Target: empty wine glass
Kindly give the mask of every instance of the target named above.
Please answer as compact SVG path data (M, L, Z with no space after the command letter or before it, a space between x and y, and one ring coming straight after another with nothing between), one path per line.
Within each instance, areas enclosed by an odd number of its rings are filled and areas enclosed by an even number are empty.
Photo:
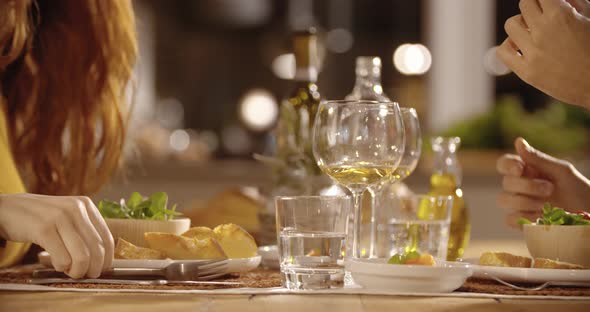
M372 197L371 217L370 230L370 238L368 252L369 258L373 258L378 257L376 249L377 247L377 208L383 204L382 201L390 200L389 194L395 192L396 188L395 184L401 181L410 175L415 169L418 163L421 153L422 142L421 133L418 116L415 108L400 108L403 120L405 143L404 151L401 162L394 172L392 178L379 184L368 187Z
M392 179L384 182L371 188L376 194L378 197L380 192L389 191L389 187L409 176L416 169L421 154L422 142L421 133L418 116L415 108L400 108L403 120L405 141L404 151L401 162L393 174Z
M354 200L352 256L358 258L360 254L360 204L361 194L369 187L373 187L391 179L401 160L404 153L404 130L401 111L397 103L356 100L349 101L329 101L320 103L314 124L312 145L314 156L321 170L336 181L350 190Z

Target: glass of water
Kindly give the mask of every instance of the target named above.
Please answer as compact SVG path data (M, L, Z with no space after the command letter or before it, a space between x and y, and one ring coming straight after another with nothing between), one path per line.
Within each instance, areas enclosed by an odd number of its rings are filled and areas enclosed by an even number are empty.
M447 254L447 248L453 199L451 196L409 195L401 197L392 194L380 203L378 217L378 256L387 258L397 254L405 254L409 252L416 251L421 254L428 253L438 260L445 261Z
M348 219L351 203L351 198L343 196L294 196L292 197L276 197L276 222L280 268L284 287L291 289L321 289L342 287L344 274L343 259L345 252Z

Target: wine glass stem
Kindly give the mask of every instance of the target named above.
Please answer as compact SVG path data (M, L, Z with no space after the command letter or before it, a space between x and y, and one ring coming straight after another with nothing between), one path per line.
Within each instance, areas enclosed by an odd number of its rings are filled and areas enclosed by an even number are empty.
M352 255L353 258L360 258L361 252L360 238L361 222L361 204L362 192L352 192L354 213L353 216L353 241L352 248L353 246Z
M380 184L375 186L368 189L371 196L371 206L370 235L369 258L377 258L377 205L379 204L379 200L382 189L382 185Z

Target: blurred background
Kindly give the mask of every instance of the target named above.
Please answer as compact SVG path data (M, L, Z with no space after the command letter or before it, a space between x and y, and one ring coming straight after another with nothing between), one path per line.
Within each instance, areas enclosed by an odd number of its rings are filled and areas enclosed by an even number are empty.
M522 136L539 149L570 160L585 174L590 174L589 142L590 116L582 110L562 104L527 85L496 60L493 48L505 39L503 25L507 18L519 13L517 0L423 0L419 1L383 0L135 0L140 52L140 59L135 70L135 84L133 92L133 115L129 133L125 169L96 198L117 199L134 191L145 193L165 190L187 215L194 216L193 223L208 216L207 222L239 220L248 230L257 231L256 202L244 200L243 195L250 198L260 196L258 188L271 184L270 168L252 159L254 153L269 154L274 150L272 130L277 121L281 99L292 89L295 66L290 42L292 31L313 26L319 30L321 64L318 82L319 91L323 99L341 99L351 92L355 82L355 57L364 55L377 56L382 60L382 84L384 93L403 106L416 108L420 117L425 146L419 168L405 181L412 190L422 193L428 190L431 169L428 137L434 135L459 136L463 140L458 159L463 167L463 189L472 218L472 238L489 239L518 237L520 233L504 226L504 212L495 205L495 197L500 190L501 180L495 173L495 159L511 149L514 138Z

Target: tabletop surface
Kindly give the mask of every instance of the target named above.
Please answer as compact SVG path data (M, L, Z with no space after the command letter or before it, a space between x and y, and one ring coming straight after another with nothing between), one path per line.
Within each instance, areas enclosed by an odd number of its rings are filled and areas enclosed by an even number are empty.
M512 311L590 311L590 300L557 300L440 297L391 296L314 294L310 295L279 294L271 295L207 295L185 294L143 293L86 293L64 292L27 292L1 291L0 296L0 311L181 311L304 311L308 309L329 309L333 311L386 311L394 309L402 311L496 311L501 309L505 312ZM477 257L482 251L497 250L526 255L526 247L522 241L473 241L464 258Z

